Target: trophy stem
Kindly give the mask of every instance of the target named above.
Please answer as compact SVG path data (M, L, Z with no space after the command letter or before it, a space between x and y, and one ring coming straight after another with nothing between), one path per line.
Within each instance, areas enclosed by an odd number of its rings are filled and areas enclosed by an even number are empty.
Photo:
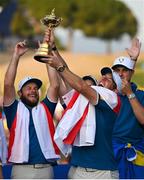
M54 9L52 10L50 15L46 15L45 17L40 20L42 24L46 26L48 30L49 34L48 38L46 35L48 34L46 34L43 40L43 42L38 49L35 55L34 54L34 59L40 62L46 63L46 61L42 60L44 57L47 57L50 51L49 48L50 50L49 46L51 35L50 37L51 33L51 30L56 27L61 23L62 19L63 18L57 17L56 18L54 11L56 9Z

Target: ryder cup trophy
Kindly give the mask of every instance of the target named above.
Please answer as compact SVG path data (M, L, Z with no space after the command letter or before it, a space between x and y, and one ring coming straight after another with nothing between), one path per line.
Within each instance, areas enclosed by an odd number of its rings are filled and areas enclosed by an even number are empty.
M47 27L50 32L51 30L52 29L56 27L61 23L62 19L63 18L57 17L56 16L54 12L56 10L54 9L52 10L50 15L46 15L45 17L40 20L41 23ZM41 59L48 56L46 55L48 55L50 50L48 42L44 42L44 40L42 44L40 44L40 46L34 56L34 59L40 62L46 63L45 62L45 61Z

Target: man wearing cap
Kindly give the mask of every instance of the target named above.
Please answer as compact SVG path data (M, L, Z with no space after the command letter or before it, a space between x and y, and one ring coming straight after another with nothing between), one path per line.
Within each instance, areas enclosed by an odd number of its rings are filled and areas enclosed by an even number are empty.
M113 143L115 154L116 159L119 163L119 166L120 178L125 179L129 178L132 179L143 179L144 177L144 92L138 89L135 83L132 83L131 80L132 77L134 72L134 67L140 51L140 44L141 43L137 42L137 49L135 49L135 53L133 54L133 58L131 59L127 57L120 57L116 58L113 64L112 69L119 74L122 80L122 87L121 92L119 95L121 99L122 103L121 110L118 116L114 127L113 136Z
M18 64L21 56L25 54L28 49L27 48L24 42L20 42L16 44L12 58L5 75L4 86L4 111L6 116L8 127L10 131L9 147L8 151L8 161L13 164L12 174L11 178L17 179L31 179L35 178L39 179L43 178L47 179L49 178L53 178L53 172L52 167L56 162L59 157L59 151L56 145L53 140L54 132L54 126L52 117L57 103L58 95L59 84L56 77L52 77L54 68L48 67L47 66L50 83L50 85L48 89L46 98L41 102L39 104L39 90L42 85L42 81L36 78L29 76L20 81L18 88L18 94L20 98L18 101L16 98L16 94L14 85ZM49 74L50 70L52 72Z
M92 117L90 125L91 130L87 132L94 134L94 141L90 144L90 143L82 145L82 144L78 145L74 143L72 148L71 161L70 160L71 166L69 174L69 178L88 178L86 179L95 178L103 178L101 179L108 178L106 179L113 178L118 178L117 164L114 158L112 146L112 132L116 117L120 107L120 103L117 96L114 92L104 88L105 87L113 90L117 87L113 81L112 74L108 73L104 74L98 84L103 87L96 86L94 87L101 88L100 92L95 91L95 89L89 86L86 82L76 75L72 73L69 69L65 68L65 70L60 73L62 77L66 79L70 86L76 90L76 91L72 98L69 102L65 111L69 113L69 120L65 113L57 127L55 136L54 138L56 143L59 145L60 138L59 133L60 127L64 129L64 122L66 118L68 122L72 122L75 118L76 121L82 115L83 118L83 114L79 114L84 111L82 111L82 107L88 105L89 109L93 112L92 116L88 110L88 116ZM103 95L101 95L102 88L105 92L105 90L109 91L113 94L109 96L111 100L116 99L113 107L108 104L110 103L103 99L102 100ZM70 111L69 107L75 98L77 92L79 92L78 97L79 99L81 96L85 97L84 102L81 98L79 106L72 104L72 110L75 110L76 106L78 113L72 113L75 111ZM71 131L64 140L67 145L72 141L69 137L70 137ZM65 146L61 148L58 146L61 150L64 155L68 155L66 153ZM80 129L80 137L86 137ZM94 129L95 125L94 122L96 122L96 129ZM84 130L85 133L85 128L81 126ZM101 98L98 97L100 93ZM85 105L84 103L88 103L86 101L89 103ZM75 137L78 139L78 136ZM91 143L91 138L90 141Z
M95 86L91 87L86 81L75 74L71 72L67 65L60 55L57 49L52 47L52 55L49 55L45 60L47 60L49 65L55 68L62 79L65 80L74 91L74 95L70 96L66 103L67 107L64 112L63 116L58 125L55 134L54 139L63 154L67 156L70 151L71 153L71 145L72 147L72 151L71 158L70 162L71 166L69 174L69 178L75 178L80 179L87 178L87 179L94 178L92 179L99 178L118 178L117 164L114 157L112 146L112 132L116 117L120 107L120 102L119 102L117 94L112 91L116 89L116 85L113 80L112 73L105 73L99 82L99 86ZM71 129L71 123L73 127Z
M96 132L94 144L93 146L76 147L78 146L74 145L72 149L72 156L71 163L73 167L70 170L70 178L118 178L118 174L112 170L116 170L117 166L113 156L112 144L112 132L114 124L116 118L114 112L107 106L106 102L101 99L102 98L98 99L99 96L95 89L89 86L79 77L70 71L63 59L60 57L54 44L53 52L53 56L48 56L48 64L55 68L63 79L67 81L69 85L77 91L81 93L90 102L89 104L93 105L95 109L96 115ZM112 78L113 74L109 68L105 68L100 72L103 74L103 78L99 83L99 85L113 90L115 88L112 84ZM128 53L131 57L134 61L138 56L140 49L140 44L137 40L133 41L130 49L127 49ZM59 146L64 153L66 152L63 147L69 148L65 146L66 143L70 144L68 140L72 140L68 138L61 140L55 133L55 141L59 139ZM79 115L81 111L80 106L84 106L81 103L76 114ZM69 103L68 108L71 108L71 102L76 99L76 96L74 100L74 97L70 103ZM57 128L63 123L64 115ZM121 82L117 87L121 92ZM72 130L70 133L70 137L74 137ZM68 122L70 122L72 114L71 114ZM72 139L75 140L79 140L76 135L76 139ZM114 94L111 98L113 100L114 98ZM125 110L123 113L126 113L126 108ZM91 122L93 119L91 117ZM82 135L85 137L85 134ZM92 132L93 126L91 130ZM120 108L115 108L118 109Z

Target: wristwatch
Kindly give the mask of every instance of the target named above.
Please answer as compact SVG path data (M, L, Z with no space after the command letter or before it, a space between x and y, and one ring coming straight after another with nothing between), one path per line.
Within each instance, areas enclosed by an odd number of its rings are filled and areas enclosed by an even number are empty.
M128 97L128 99L132 99L136 97L137 96L133 93L132 93L126 97Z
M57 67L56 70L60 72L63 72L65 70L66 66L65 65L61 65Z

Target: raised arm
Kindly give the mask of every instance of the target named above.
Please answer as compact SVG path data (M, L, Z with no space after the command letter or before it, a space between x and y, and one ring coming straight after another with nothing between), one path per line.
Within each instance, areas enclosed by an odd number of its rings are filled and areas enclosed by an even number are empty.
M20 57L28 50L25 45L25 42L20 42L16 44L12 58L9 65L8 66L5 76L4 83L4 105L8 105L12 103L16 96L14 84L16 76L17 70L18 65Z
M96 93L94 89L87 85L87 84L84 80L75 74L70 71L66 63L59 53L55 45L54 40L54 34L52 30L50 35L50 31L46 31L45 34L45 41L49 41L51 47L51 51L52 50L50 55L47 56L49 57L42 59L46 61L46 59L48 63L51 67L55 68L63 80L65 84L65 87L67 87L67 90L65 91L72 89L70 88L74 88L77 91L84 95L92 104L96 104L98 98ZM64 89L61 87L60 89L63 91Z
M64 76L62 76L58 73L59 72L55 70L58 76L60 84L59 95L62 96L71 90L72 88L68 82L67 82L65 78L62 77ZM60 58L60 60L64 65L64 66L68 68L67 65L59 53L57 49L58 48L52 48L56 50L53 50L53 54L55 54L55 55L59 60ZM56 47L55 45L54 47Z
M123 79L122 84L122 93L126 95L127 95L127 96L129 99L129 101L133 110L134 114L139 122L140 124L144 125L144 108L143 106L139 101L133 92L131 88L130 82L129 82L125 79Z
M140 103L136 97L132 98L129 98L130 103L134 113L138 121L143 125L144 125L144 108ZM141 44L138 38L135 38L132 40L132 44L130 48L126 48L126 50L131 59L131 60L135 61L135 65L136 64L139 54L140 54ZM131 88L130 83L124 79L123 78L122 87L122 92L128 96L129 97L132 93L133 95L133 92Z
M135 64L137 60L140 53L141 45L141 44L138 38L134 38L132 41L131 47L130 48L126 48L126 50L128 54L131 59L131 60L135 61Z
M65 81L70 85L70 87L74 88L74 89L82 94L88 99L89 99L90 102L95 105L97 101L97 97L98 98L96 93L95 90L88 85L87 84L84 80L77 75L70 71L70 70L66 64L66 62L62 59L56 56L55 50L54 52L53 50L53 55L49 55L47 59L48 64L56 69L59 73L62 78L66 80Z
M49 82L50 84L47 91L47 95L49 99L53 102L57 102L59 94L59 82L56 72L55 74L55 69L52 67L48 65L46 65L48 74Z
M59 94L59 97L63 96L65 94L69 91L70 87L66 82L64 82L58 73L55 68L50 67L47 65L48 74L50 82L50 86L48 90L48 96L51 96L53 100L54 99L56 100ZM54 34L53 30L51 30L47 29L45 32L44 42L47 42L49 45L49 50L50 48L49 54L52 54L52 51L55 51L56 56L60 58L61 57L56 47L55 43ZM58 90L59 92L56 91Z
M55 69L47 64L46 65L47 71L49 80L49 84L50 83L47 91L47 95L49 99L53 102L57 102L59 94L59 80ZM48 43L49 45L49 54L51 54L51 50L50 49L52 45L51 36L51 31L50 29L46 29L45 34L43 41L43 43Z

